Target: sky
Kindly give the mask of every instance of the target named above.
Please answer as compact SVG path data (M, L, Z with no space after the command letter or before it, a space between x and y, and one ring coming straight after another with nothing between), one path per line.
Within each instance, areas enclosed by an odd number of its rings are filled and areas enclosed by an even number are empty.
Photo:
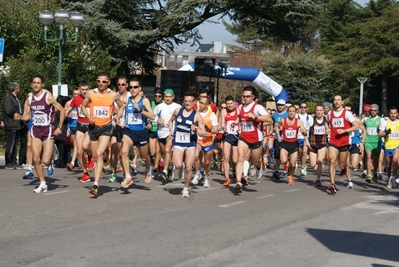
M220 17L216 17L211 19L214 21L221 22L218 24L205 22L198 27L199 31L203 38L201 41L202 44L210 44L215 41L220 41L224 44L228 44L237 45L235 41L236 37L227 31L219 18ZM177 47L176 51L182 51L183 49L196 50L197 46L190 48L188 44ZM359 4L363 5L367 4L370 0L356 0Z

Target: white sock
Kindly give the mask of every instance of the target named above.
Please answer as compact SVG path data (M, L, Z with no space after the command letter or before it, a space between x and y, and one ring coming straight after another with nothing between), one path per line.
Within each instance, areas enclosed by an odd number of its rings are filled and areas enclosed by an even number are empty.
M248 176L249 165L249 161L244 161L243 166L243 174L244 176Z
M46 182L45 181L41 181L40 184L40 186L46 186Z

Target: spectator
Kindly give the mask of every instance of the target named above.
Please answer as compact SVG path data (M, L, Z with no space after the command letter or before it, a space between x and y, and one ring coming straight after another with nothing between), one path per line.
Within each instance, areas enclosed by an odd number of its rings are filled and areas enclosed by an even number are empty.
M7 141L5 155L5 159L6 169L11 169L22 168L17 164L17 160L16 156L17 152L17 148L20 138L21 122L19 119L23 112L21 104L18 99L17 96L20 91L20 87L19 83L15 82L11 82L8 87L8 93L3 100L2 110L2 114L4 123L4 127L6 134Z

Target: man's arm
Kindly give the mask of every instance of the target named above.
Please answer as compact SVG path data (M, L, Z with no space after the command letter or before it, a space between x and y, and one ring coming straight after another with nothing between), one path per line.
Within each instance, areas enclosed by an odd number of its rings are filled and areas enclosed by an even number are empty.
M31 118L31 108L29 104L29 101L28 100L31 94L32 93L29 93L27 98L26 99L24 103L24 113L20 118L20 120L27 121L29 121Z
M151 104L148 98L144 98L143 103L143 107L144 105L145 111L144 109L141 113L149 119L152 120L156 119L155 118L155 116L151 106Z
M92 116L90 116L88 112L86 107L89 102L91 101L92 95L92 90L90 90L86 95L84 100L83 101L81 105L81 111L84 116L89 120L89 124L94 124L94 121Z

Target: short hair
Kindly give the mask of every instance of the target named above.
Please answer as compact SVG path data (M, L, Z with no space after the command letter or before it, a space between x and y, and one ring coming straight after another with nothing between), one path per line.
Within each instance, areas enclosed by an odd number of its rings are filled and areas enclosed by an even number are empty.
M187 91L184 95L184 97L189 96L196 98L196 93L192 91Z
M199 91L198 95L205 93L209 96L210 94L208 89L204 88L203 88Z
M243 88L243 91L251 91L252 94L256 97L260 96L259 95L256 89L254 88L256 87L251 86L247 86Z
M396 106L392 106L388 109L391 110L398 110Z
M125 75L121 75L117 77L117 80L122 79L126 79L124 80L128 81L128 79Z
M31 75L29 79L30 83L32 83L35 78L40 78L42 83L44 83L44 79L42 75L38 73L35 73L31 74Z
M343 106L345 107L350 107L352 112L353 110L353 105L350 103L348 103Z
M11 82L8 86L8 88L9 92L13 92L17 89L20 88L20 84L16 82Z
M233 101L234 103L234 97L230 95L229 95L225 98L225 102L229 101Z
M287 109L288 111L291 107L292 108L296 111L297 110L295 106L293 105L289 106Z
M89 86L89 83L85 80L81 80L83 81L80 81L78 86L81 87Z
M110 74L109 73L105 71L102 71L98 73L97 76L97 77L104 76L106 76L110 81Z
M139 79L137 78L132 78L129 80L129 84L131 82L136 82L140 85L138 86L141 86L141 83Z

